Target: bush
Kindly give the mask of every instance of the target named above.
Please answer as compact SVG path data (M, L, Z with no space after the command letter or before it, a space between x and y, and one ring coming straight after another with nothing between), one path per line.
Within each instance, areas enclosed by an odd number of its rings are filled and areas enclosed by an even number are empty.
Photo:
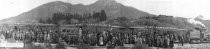
M40 46L34 46L34 47L30 49L46 49L44 47Z
M60 42L56 45L56 49L66 49L66 47L64 43L60 43Z
M143 44L135 44L137 45L133 45L135 46L130 49L153 49L148 46L149 45Z
M79 49L94 49L89 46L90 45L84 44L80 44L76 47Z
M32 43L28 43L27 45L26 43L23 49L44 49L44 47L40 46L41 45L37 46L33 45Z
M46 43L48 44L45 44L44 49L53 49L52 45L50 43Z
M31 44L32 42L32 40L27 39L23 41L25 44Z

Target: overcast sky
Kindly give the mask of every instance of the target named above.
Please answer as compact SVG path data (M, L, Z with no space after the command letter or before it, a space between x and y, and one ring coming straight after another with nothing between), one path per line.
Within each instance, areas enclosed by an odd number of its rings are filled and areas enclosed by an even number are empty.
M159 14L175 16L182 17L193 18L199 15L203 15L205 19L209 19L210 21L210 0L118 0L116 1L125 5L134 7L140 10L153 14L159 15ZM1 0L0 3L0 20L6 18L19 15L20 14L24 12L26 12L38 6L48 2L56 1L58 0ZM97 0L61 0L59 1L69 2L73 4L79 4L77 3L87 4L85 5L93 3Z

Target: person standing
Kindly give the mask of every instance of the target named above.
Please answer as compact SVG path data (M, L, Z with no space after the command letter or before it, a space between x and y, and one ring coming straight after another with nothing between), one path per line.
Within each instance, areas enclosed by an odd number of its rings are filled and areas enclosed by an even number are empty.
M160 47L161 41L161 37L159 36L157 36L157 47Z
M182 46L183 46L183 37L182 36L178 36L178 38Z
M172 40L170 40L169 44L170 48L173 48L174 46L174 41Z
M181 41L182 47L184 45L184 41L182 40L184 40L182 35L181 37Z
M168 40L167 36L164 36L164 46L162 47L167 48L168 46Z
M103 41L104 37L101 35L99 35L99 40L98 38L99 43L99 46L104 46L104 41L103 43L104 39Z
M5 36L2 34L0 34L0 43L6 42L5 41Z

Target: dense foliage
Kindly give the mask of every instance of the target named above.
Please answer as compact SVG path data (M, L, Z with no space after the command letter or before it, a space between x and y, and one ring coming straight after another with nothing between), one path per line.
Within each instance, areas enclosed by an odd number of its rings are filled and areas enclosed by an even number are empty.
M165 15L161 15L155 16L157 15L141 17L136 19L131 19L127 17L120 17L120 16L116 18L110 18L108 19L105 11L103 10L99 11L101 12L96 12L84 14L80 14L64 13L54 13L52 18L50 18L46 20L44 20L40 19L39 22L42 23L60 24L85 24L83 23L88 24L106 24L117 25L125 27L136 26L152 26L167 27L183 28L191 29L195 27L191 24L186 21L188 20L184 18L169 16Z
M86 23L95 23L103 21L105 21L107 18L106 14L104 10L99 11L101 12L95 12L92 14L90 13L81 15L79 14L65 13L54 13L52 18L47 18L49 19L45 20L40 19L39 22L42 23L46 23L61 24L71 24Z

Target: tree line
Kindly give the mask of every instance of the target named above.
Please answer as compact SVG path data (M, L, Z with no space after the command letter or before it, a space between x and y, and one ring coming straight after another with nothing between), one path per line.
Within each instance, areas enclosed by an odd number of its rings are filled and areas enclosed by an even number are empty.
M112 19L107 18L107 14L106 14L105 10L100 10L102 11L96 12L83 14L67 13L55 13L52 15L54 16L45 20L40 19L39 22L41 23L56 24L77 24L86 23L97 24L103 22L106 24L117 25L126 27L135 26L152 26L167 27L185 28L193 28L193 25L187 22L187 19L178 17L169 16L165 15L161 15L147 16L142 17L142 16L136 19L129 19L129 16L125 17L120 16L116 18Z
M54 24L71 24L86 23L96 23L107 20L107 18L106 14L104 10L99 11L101 12L97 12L82 14L68 13L55 13L52 15L54 16L45 20L42 19L38 20L40 24L41 23Z

